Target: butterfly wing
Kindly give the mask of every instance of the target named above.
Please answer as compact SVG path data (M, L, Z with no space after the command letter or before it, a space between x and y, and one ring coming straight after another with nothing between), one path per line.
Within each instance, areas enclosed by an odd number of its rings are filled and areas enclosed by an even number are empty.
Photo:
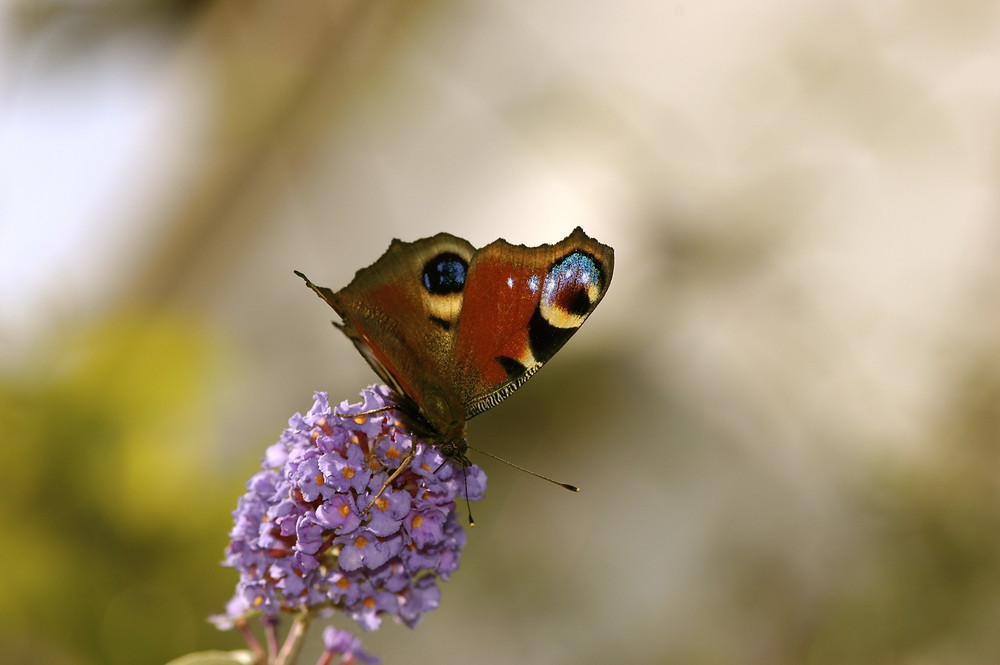
M476 249L464 239L443 233L432 237L408 243L394 240L386 252L371 266L359 270L351 284L337 292L315 285L299 272L309 286L337 312L343 322L339 327L348 336L375 371L404 401L412 417L428 421L433 434L464 424L464 410L450 386L454 339L462 303L467 269Z
M579 228L559 243L530 248L498 240L477 251L469 242L446 233L409 243L394 240L387 251L372 265L357 272L353 281L340 292L317 286L300 273L305 282L341 316L341 327L378 375L395 391L398 405L413 432L451 446L457 456L464 455L464 421L496 405L523 384L576 332L603 297L613 276L614 250L591 239Z
M595 241L578 228L560 243L530 248L498 240L477 251L470 262L454 344L453 380L466 412L466 418L470 418L494 406L511 394L538 370L580 327L606 293L613 272L614 254L612 248Z

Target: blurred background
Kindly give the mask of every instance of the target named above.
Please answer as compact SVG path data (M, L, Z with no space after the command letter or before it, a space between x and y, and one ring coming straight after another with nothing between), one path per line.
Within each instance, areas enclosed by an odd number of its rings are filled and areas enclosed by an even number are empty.
M448 230L480 246L499 237L528 245L557 241L577 225L617 250L615 283L583 331L518 395L470 424L472 444L584 488L575 496L485 459L491 482L458 573L443 588L442 606L413 631L391 623L362 639L386 663L978 664L1000 662L1000 81L1000 7L989 0L878 2L831 0L584 2L309 1L11 0L0 11L0 425L4 464L0 492L0 662L63 665L159 663L193 650L240 647L241 639L205 623L232 594L236 572L219 567L235 502L266 448L318 389L349 399L376 378L292 269L337 289L399 237L407 241Z

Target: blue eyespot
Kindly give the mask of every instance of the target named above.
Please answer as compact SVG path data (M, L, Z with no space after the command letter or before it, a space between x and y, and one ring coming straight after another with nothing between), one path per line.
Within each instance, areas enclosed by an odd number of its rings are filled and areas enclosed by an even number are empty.
M601 271L592 257L582 252L576 251L555 263L545 278L540 306L547 320L559 327L578 326L590 311L601 289Z
M464 288L468 266L465 260L453 253L447 252L436 256L425 264L422 276L423 285L428 292L435 295L443 295L461 292Z

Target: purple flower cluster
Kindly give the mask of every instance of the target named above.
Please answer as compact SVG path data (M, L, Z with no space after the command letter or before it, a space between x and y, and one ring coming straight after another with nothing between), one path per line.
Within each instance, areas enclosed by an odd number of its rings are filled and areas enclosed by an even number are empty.
M439 603L438 579L447 580L456 569L466 537L457 517L456 498L481 499L487 477L475 464L463 470L446 461L436 449L413 439L391 411L348 418L340 417L391 405L388 388L375 385L362 392L363 403L330 408L327 393L317 392L312 409L304 416L295 414L278 442L268 449L260 472L251 477L237 507L224 565L238 569L241 579L224 615L213 619L223 629L251 614L341 608L365 630L378 629L382 615L389 615L411 627ZM415 444L415 455L406 468L383 490L387 478L398 468Z
M342 655L341 665L348 665L355 662L360 662L366 665L374 665L380 662L380 659L369 654L361 647L360 640L348 632L339 630L333 627L329 627L324 630L323 637L326 655L330 657L321 659L320 663L331 662L334 655Z

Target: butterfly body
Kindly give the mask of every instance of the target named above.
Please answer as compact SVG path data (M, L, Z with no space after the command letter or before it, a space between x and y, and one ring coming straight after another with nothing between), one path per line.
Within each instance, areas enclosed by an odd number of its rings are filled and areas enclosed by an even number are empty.
M350 285L336 292L314 284L300 272L296 272L343 320L338 327L349 337L374 370L393 389L395 405L408 429L418 438L438 447L445 458L467 467L465 421L501 402L536 372L582 324L604 296L613 273L613 249L595 241L578 228L560 243L528 248L498 240L478 250L467 241L445 233L413 242L393 241L385 253L371 266L359 270Z

